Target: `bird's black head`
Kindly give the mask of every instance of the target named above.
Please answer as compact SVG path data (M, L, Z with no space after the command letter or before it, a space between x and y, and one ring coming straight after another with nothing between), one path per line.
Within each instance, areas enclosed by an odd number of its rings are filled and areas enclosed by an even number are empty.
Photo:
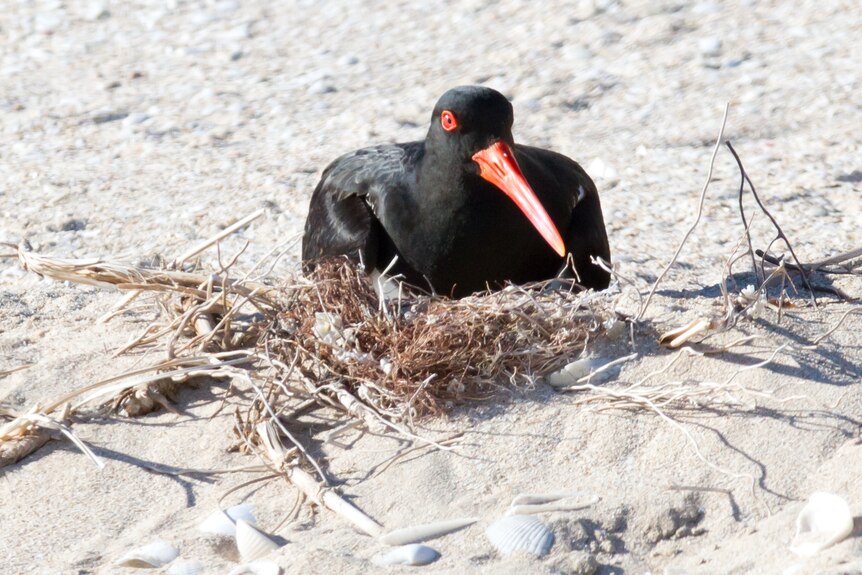
M439 98L433 112L427 140L431 142L438 151L442 151L465 162L471 161L474 154L486 148L496 141L503 141L510 146L514 145L512 136L513 110L511 103L500 93L490 88L479 86L459 86L449 90Z
M515 156L515 147L512 134L513 110L511 103L497 91L482 86L460 86L447 91L436 103L425 145L429 163L445 170L454 170L448 175L465 181L482 179L494 185L517 205L551 246L562 258L566 251L564 243L554 224L522 173ZM465 189L470 190L473 186L467 185Z

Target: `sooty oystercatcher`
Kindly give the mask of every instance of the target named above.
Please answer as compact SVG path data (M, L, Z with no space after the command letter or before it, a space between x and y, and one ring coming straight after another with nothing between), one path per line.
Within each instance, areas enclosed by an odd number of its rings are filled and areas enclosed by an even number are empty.
M578 163L559 153L513 143L513 107L501 93L481 86L462 86L449 90L438 101L433 112L430 127L424 141L363 148L339 157L326 168L312 196L303 238L302 259L307 270L320 258L344 254L363 263L368 271L382 271L398 256L388 274L401 274L408 283L456 298L501 285L505 282L521 283L555 278L565 266L567 253L571 253L579 285L600 290L609 285L609 274L589 261L592 255L610 261L610 252L596 185Z

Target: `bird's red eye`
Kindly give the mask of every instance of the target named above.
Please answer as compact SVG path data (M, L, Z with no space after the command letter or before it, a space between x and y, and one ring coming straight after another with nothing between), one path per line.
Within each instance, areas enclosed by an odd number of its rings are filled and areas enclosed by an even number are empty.
M458 128L458 122L454 114L448 110L444 110L441 115L441 124L444 130L448 132L451 132Z

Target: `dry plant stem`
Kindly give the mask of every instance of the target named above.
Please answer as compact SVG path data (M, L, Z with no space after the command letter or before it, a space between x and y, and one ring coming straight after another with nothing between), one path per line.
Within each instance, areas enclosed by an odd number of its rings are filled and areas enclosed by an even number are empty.
M225 330L231 319L236 316L246 303L251 303L251 301L257 294L257 288L245 296L238 296L234 298L233 302L229 304L224 304L227 310L217 324L210 331L208 335L204 334L190 341L183 349L189 348L196 345L203 346L207 344L220 330ZM218 297L224 300L226 291L222 291Z
M136 336L135 336L124 345L112 353L113 357L118 357L126 353L136 347L144 346L157 341L174 331L176 326L180 320L176 318L172 323L167 326L157 322L152 323L144 330Z
M378 537L384 532L383 527L357 508L346 501L332 489L322 485L309 474L296 465L287 465L283 458L280 462L274 459L281 457L284 449L280 442L274 422L270 419L268 422L259 424L256 429L262 443L267 446L266 452L272 463L282 470L283 476L293 484L309 499L316 504L329 509L348 521L365 533L372 537Z
M819 268L829 265L839 264L858 258L862 257L862 247L845 252L809 264L810 267Z
M854 308L844 312L838 322L834 326L824 333L816 337L813 341L811 346L804 347L803 349L812 349L826 338L839 329L849 315L853 315L862 314L862 308Z
M240 282L253 281L259 281L264 278L269 277L277 264L299 241L303 235L301 232L290 237L272 248L261 257L245 274L241 279ZM268 259L271 259L269 266L262 272L256 276L252 276L253 272L263 265ZM280 250L282 250L274 257L271 255Z
M250 361L244 352L242 357L231 360L220 361L214 356L207 356L185 357L163 362L102 380L66 394L48 405L42 412L47 414L64 404L85 394L90 394L73 407L73 411L93 400L111 393L115 393L140 384L190 373L203 371L211 373L222 367L244 363ZM131 380L131 378L146 374L151 374L143 378ZM189 366L177 369L171 369L182 365ZM171 371L158 371L168 369ZM231 354L236 355L241 352Z
M727 288L727 281L730 280L736 286L732 271L733 266L738 260L743 258L747 255L751 255L752 259L752 264L756 271L756 263L752 252L751 251L750 228L754 221L754 216L751 221L746 224L743 236L737 242L733 250L726 260L724 268L725 274L719 283L726 312L727 323L730 323L730 317L733 312L733 307L730 300L730 295ZM737 253L743 240L747 240L748 244L748 252L740 254ZM755 287L759 288L762 283L760 276L756 276L759 284ZM745 218L743 214L743 220L745 223Z
M33 424L32 429L22 430L22 434L12 437L0 437L0 469L7 466L15 463L39 449L51 439L51 432L47 429Z
M16 367L5 370L0 370L0 378L5 377L13 373L27 369L34 366L36 364L24 364Z
M53 279L103 287L152 291L162 291L174 293L185 291L190 295L202 297L206 294L197 288L207 281L212 275L168 270L157 270L139 267L123 263L109 262L98 258L76 259L51 258L34 253L27 242L22 242L19 246L18 257L23 269ZM231 290L241 295L250 295L256 288L259 295L252 301L267 310L272 307L268 297L275 294L275 289L261 284L233 282L230 283ZM221 281L221 277L214 280Z
M781 238L790 251L796 265L800 267L800 274L806 287L809 291L811 295L812 303L816 309L817 304L814 292L809 281L806 273L802 269L800 260L798 259L789 240L776 220L761 201L751 180L744 168L740 158L730 142L725 143L736 161L740 171L744 179L748 184L757 203L763 213L769 218L773 225L779 238Z
M81 439L79 439L69 427L41 413L35 411L20 416L11 422L0 428L0 439L8 438L18 431L23 431L22 435L27 434L27 429L32 425L37 426L43 430L52 430L60 432L75 444L84 454L88 456L99 469L103 468L104 464L89 448ZM40 439L31 444L27 443L29 448L35 445L34 450L45 443ZM68 411L65 412L63 418L68 415Z
M785 263L787 269L801 273L807 273L818 272L826 274L847 275L852 275L852 271L842 270L835 270L825 269L815 264L802 264L800 267L793 263ZM763 262L776 265L783 261L783 257L777 257L770 254L763 250L758 249L754 252Z
M591 261L607 272L613 277L617 279L622 283L629 285L634 291L638 298L638 309L641 310L644 306L644 301L643 296L637 288L633 280L619 273L614 266L611 265L603 259L599 257L591 257Z
M221 506L224 500L233 493L240 490L255 484L281 478L284 475L280 472L274 472L269 474L251 479L234 486L222 493L216 502L221 511ZM271 470L271 466L265 466L263 470Z
M127 307L130 304L143 292L136 290L128 293L118 302L112 306L111 310L99 318L97 319L97 323L107 323L111 319L124 311Z
M667 372L684 354L698 356L703 355L686 347L681 350L662 368L647 375L639 381L624 389L615 389L589 384L574 386L566 391L591 391L593 395L575 402L575 405L590 403L602 403L598 410L611 409L648 409L682 433L693 447L695 453L700 460L713 469L725 475L736 478L748 478L751 482L752 494L757 481L752 475L734 472L721 467L708 460L700 450L693 436L677 421L664 411L664 407L670 407L682 401L691 401L700 396L708 405L714 403L720 407L722 403L717 400L718 394L733 389L749 395L774 399L771 393L754 391L732 382L745 371L763 367L774 361L775 357L789 346L784 344L772 351L768 358L755 364L737 369L722 382L715 384L701 384L697 387L684 387L671 392L672 388L669 384L661 384L656 387L648 388L643 385L648 379ZM799 397L776 400L782 403Z
M219 233L196 245L179 256L173 261L172 266L175 269L179 268L186 261L194 257L234 232L244 227L265 213L265 209L260 209L224 229Z
M752 269L755 273L755 278L757 283L756 288L759 288L763 281L762 272L763 274L762 268L758 273L758 267L757 267L750 235L750 225L746 220L743 202L745 179L744 173L740 172L740 183L738 193L738 203L739 211L745 232L744 236L747 243L748 249L747 254L751 257Z
M672 258L664 268L654 283L647 297L636 318L638 320L642 319L658 286L677 259L682 249L690 236L699 223L702 215L706 193L711 182L715 160L717 153L722 141L729 110L730 104L728 101L725 106L723 117L720 130L714 146L710 161L706 181L701 192L696 219L686 233L677 248Z
M259 400L265 408L271 419L270 420L291 442L305 457L306 459L314 468L323 482L328 486L329 482L325 474L320 466L315 459L308 452L305 448L289 431L281 422L272 406L259 386L255 385L248 375L244 374L242 376L244 381L254 389L258 396Z

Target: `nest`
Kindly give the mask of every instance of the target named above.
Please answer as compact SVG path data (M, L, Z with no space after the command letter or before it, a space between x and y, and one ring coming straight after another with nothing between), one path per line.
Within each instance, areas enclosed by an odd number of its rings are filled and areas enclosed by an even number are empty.
M581 291L543 290L541 285L521 287L510 286L500 292L452 300L404 291L399 299L383 303L366 275L345 259L331 259L318 265L306 284L281 289L277 297L279 311L259 342L259 350L276 365L292 366L307 391L316 394L333 386L343 386L348 392L389 420L402 422L417 417L444 413L460 401L487 397L503 384L520 385L532 383L535 378L559 369L580 352L587 338L601 330L604 308L597 309L596 299Z

